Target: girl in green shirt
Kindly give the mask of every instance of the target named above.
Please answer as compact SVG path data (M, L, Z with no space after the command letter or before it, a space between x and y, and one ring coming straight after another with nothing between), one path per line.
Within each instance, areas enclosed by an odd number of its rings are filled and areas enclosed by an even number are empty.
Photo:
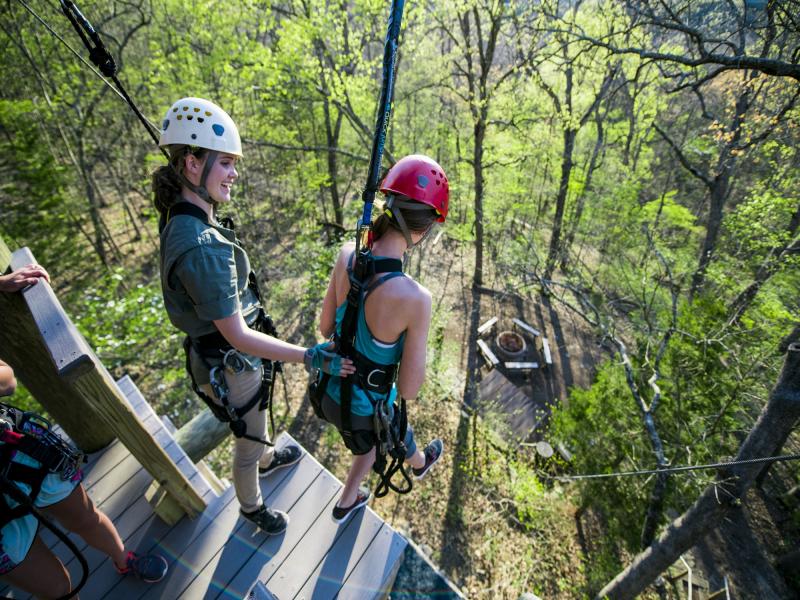
M237 162L242 156L241 143L237 127L228 114L212 102L197 98L183 98L174 103L164 117L159 145L169 151L170 163L153 173L154 203L160 214L160 249L161 281L165 307L172 323L186 333L187 366L195 389L221 420L230 421L235 437L233 477L241 514L268 534L281 534L288 525L288 514L265 507L257 479L296 462L302 457L299 447L293 445L277 450L268 445L266 415L260 408L264 370L273 368L269 361L296 362L337 375L353 372L352 362L333 353L328 342L307 349L275 338L270 332L249 260L229 222L217 220L216 209L231 200L231 190L238 177Z

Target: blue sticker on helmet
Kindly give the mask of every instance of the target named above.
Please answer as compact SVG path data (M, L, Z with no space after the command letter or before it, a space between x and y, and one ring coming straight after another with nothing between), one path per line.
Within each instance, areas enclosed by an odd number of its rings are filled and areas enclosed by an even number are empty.
M419 186L423 188L427 187L429 180L426 176L422 175L418 175L417 180Z
M224 132L224 128L223 126L218 124L214 124L213 126L212 124L212 129L217 136L222 136Z
M163 131L166 131L168 128L170 122L169 119L164 119L162 126Z

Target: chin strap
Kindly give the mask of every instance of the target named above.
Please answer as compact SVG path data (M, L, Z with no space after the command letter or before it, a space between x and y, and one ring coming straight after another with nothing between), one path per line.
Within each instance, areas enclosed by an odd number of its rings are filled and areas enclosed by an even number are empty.
M415 244L411 237L411 233L408 228L402 215L401 209L408 210L423 210L430 211L431 207L422 203L410 200L406 200L397 195L390 194L387 199L385 208L385 212L397 223L407 243L407 251L410 251L423 242L428 236L433 228L433 226L429 226L422 237Z
M209 150L205 164L202 172L199 185L196 185L189 181L182 171L177 173L181 183L193 192L197 194L200 198L209 203L216 208L217 203L210 195L206 187L206 181L211 169L216 161L219 155L218 151Z

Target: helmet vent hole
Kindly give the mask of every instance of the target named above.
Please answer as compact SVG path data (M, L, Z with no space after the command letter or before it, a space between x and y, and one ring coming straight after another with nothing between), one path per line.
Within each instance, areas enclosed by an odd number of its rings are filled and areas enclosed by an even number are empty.
M197 117L197 121L200 123L203 123L205 119L202 117Z
M211 126L213 131L217 136L222 136L224 132L224 127L219 124L215 124Z
M179 109L180 108L176 107L173 109L173 112L177 112Z
M196 107L193 109L195 113L200 112L200 108Z
M182 117L184 117L180 114L176 116L177 120L182 120Z
M188 106L184 106L183 109L183 111L188 111L189 109L189 107Z
M169 125L169 119L164 119L163 123L162 124L162 128L165 132L166 131Z
M209 111L205 111L205 115L208 117L212 116L212 113Z
M191 133L191 138L193 139L197 139L197 134L193 133L192 135Z
M193 119L193 115L187 115L187 120L191 120Z

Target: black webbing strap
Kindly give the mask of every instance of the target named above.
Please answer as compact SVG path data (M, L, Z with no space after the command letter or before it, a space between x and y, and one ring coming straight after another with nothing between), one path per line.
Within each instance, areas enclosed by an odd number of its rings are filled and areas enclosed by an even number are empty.
M400 494L407 494L413 490L413 484L405 465L405 456L407 449L405 445L405 439L408 424L405 398L400 396L399 424L396 430L392 427L393 423L390 423L385 432L388 449L388 453L392 461L387 465L386 456L376 451L376 462L373 468L379 475L379 482L375 490L375 497L380 498L386 496L390 490ZM392 482L393 477L399 472L404 480L399 486Z
M243 438L272 447L275 443L247 434L247 427L242 417L258 405L259 410L269 409L270 423L274 431L274 423L272 413L272 398L274 387L275 373L272 365L266 365L262 366L262 382L259 388L246 404L238 408L231 406L227 397L227 393L219 393L218 398L222 405L217 404L212 397L204 393L197 383L191 368L190 350L194 347L192 339L188 335L184 339L184 348L186 364L186 369L190 377L193 391L208 407L217 419L228 424L234 436L238 438ZM211 374L212 367L200 351L195 349L197 355Z
M49 518L40 512L34 505L34 500L38 494L38 490L35 494L26 495L16 484L0 471L0 519L0 523L9 514L18 510L24 510L23 516L30 513L34 515L38 521L57 536L70 550L78 560L82 569L81 578L77 585L66 594L59 597L55 600L68 600L76 596L86 583L89 572L88 564L85 557L68 535L52 523ZM4 494L8 494L19 505L10 510L8 503L5 499ZM1 530L5 523L0 528Z
M21 483L30 486L31 490L28 495L34 499L38 496L44 479L48 475L48 470L45 466L35 467L11 462L18 447L5 443L0 448L0 475L9 482ZM29 507L23 503L11 508L4 496L0 493L0 530L13 520L25 516L31 512Z
M357 328L357 318L359 310L364 300L364 287L371 278L376 274L402 271L402 261L398 259L386 258L375 259L368 249L359 253L353 266L348 267L350 286L347 297L347 304L341 327L339 351L342 356L349 358L355 357L355 340ZM352 443L352 423L351 412L353 376L341 377L340 409L341 413L342 434L348 444ZM325 385L321 385L323 393L328 380L323 377Z

